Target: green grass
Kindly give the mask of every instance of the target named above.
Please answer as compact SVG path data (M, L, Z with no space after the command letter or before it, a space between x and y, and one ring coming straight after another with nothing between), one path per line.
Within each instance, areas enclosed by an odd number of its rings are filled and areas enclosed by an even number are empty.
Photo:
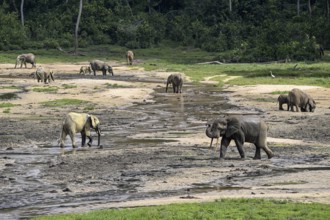
M84 104L89 102L86 101L77 99L58 99L56 100L48 101L40 103L45 107L60 107L74 105L80 105L84 103Z
M0 103L0 108L8 108L16 106L14 105L16 104L8 103Z
M227 52L219 53L202 51L202 50L190 47L184 47L171 42L165 42L157 47L145 49L134 49L135 57L140 63L134 66L143 66L146 70L154 70L182 72L191 78L193 81L198 82L202 80L206 77L215 76L212 80L219 81L217 86L221 86L225 83L222 81L231 76L241 76L241 77L225 82L232 85L276 84L309 85L330 87L330 63L328 58L324 57L322 61L310 62L270 63L225 63L221 65L206 65L198 63L216 60L219 55ZM71 63L86 61L93 59L100 59L106 61L117 61L125 63L125 54L127 48L114 45L99 45L86 48L79 48L80 55L76 56L69 53L64 53L56 49L50 50L43 50L29 51L36 54L38 63L70 62ZM15 63L16 55L27 51L8 51L4 52L0 52L0 63ZM274 78L270 77L270 71L277 77Z
M269 94L278 95L283 94L287 94L290 92L288 91L274 91Z
M11 89L15 90L20 89L20 87L14 86L0 86L0 89Z
M77 85L67 84L62 84L62 87L65 89L77 88Z
M57 93L57 92L59 88L60 87L54 86L49 86L47 87L36 87L32 89L32 91L37 92L53 93Z
M18 98L17 94L13 93L5 93L0 95L0 100L5 100L14 99Z
M178 220L182 219L189 220L202 220L206 219L211 220L246 219L261 220L294 219L305 220L316 219L320 220L325 219L329 219L330 213L330 205L311 203L297 203L286 201L280 201L260 199L223 199L215 202L184 204L177 204L162 206L156 206L137 208L128 208L94 211L87 213L47 216L34 218L40 220L103 220L107 219L134 220L173 219Z

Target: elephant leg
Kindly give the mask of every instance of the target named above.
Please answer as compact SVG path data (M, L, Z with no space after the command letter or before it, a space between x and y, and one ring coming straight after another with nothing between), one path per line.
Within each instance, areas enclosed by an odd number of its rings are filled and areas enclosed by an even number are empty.
M212 147L213 139L212 137L211 140L210 147L208 148L211 148Z
M284 104L280 102L279 105L279 110L284 110L282 105Z
M81 145L83 147L85 147L86 143L86 134L83 132L81 132L81 136L82 140Z
M62 130L60 143L60 147L63 148L64 146L64 144L67 134L66 132Z
M261 159L261 155L260 148L257 144L256 147L255 156L253 158L254 160Z
M223 137L221 141L220 152L220 160L224 160L226 153L228 145L229 146L231 139L224 137Z
M274 155L274 154L268 147L266 143L265 146L260 147L264 150L268 157L268 159L271 159Z
M172 82L173 89L173 93L175 93L176 92L175 87L175 86Z
M75 148L77 147L75 141L75 134L71 131L70 130L69 135L70 136L72 143L72 147Z
M91 147L93 140L91 136L88 136L89 142L87 143L89 147Z
M241 157L243 160L245 157L245 153L243 148L244 142L245 141L241 138L236 138L235 136L235 143Z

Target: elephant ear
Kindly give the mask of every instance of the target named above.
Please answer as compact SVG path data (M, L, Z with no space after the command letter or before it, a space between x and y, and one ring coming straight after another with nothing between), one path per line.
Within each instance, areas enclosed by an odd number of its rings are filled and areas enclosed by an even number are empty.
M240 127L240 123L238 118L234 117L229 117L231 118L227 118L227 127L225 135L228 139L230 137L239 131Z
M91 116L90 114L89 119L91 122L91 127L95 129L96 129L99 123L99 122L98 118L92 115Z

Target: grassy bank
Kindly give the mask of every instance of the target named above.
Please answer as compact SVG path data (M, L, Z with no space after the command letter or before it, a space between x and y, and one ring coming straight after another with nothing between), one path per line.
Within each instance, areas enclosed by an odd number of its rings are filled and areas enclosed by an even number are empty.
M212 77L212 81L217 81L219 86L225 83L239 85L268 84L316 85L317 86L330 87L330 58L327 53L321 60L313 62L300 62L278 63L274 62L270 63L246 63L242 64L234 63L212 64L198 64L209 61L214 61L219 55L219 53L212 53L188 47L182 47L171 44L167 44L154 48L134 50L137 66L143 67L147 70L154 70L183 72L193 80L197 82L203 80L208 77ZM54 49L50 50L46 50L28 51L36 54L37 64L60 62L68 62L72 63L86 61L93 59L100 59L106 61L117 61L121 65L126 65L125 54L127 48L109 45L102 45L79 49L79 55L74 55L68 50L65 52ZM7 52L0 52L0 63L15 63L16 56L27 51L11 51ZM270 77L270 72L272 72L275 78ZM230 80L233 76L239 76L237 78Z
M244 219L262 220L263 219L271 220L286 219L292 219L307 220L314 219L316 220L329 219L330 213L330 205L320 204L312 204L296 203L285 201L281 201L258 199L224 199L214 202L203 203L181 204L135 208L114 209L97 211L81 214L74 214L50 216L46 216L35 218L35 220L97 220L114 219L128 220L132 219L136 220L161 219L190 219L194 220L203 219L215 220Z

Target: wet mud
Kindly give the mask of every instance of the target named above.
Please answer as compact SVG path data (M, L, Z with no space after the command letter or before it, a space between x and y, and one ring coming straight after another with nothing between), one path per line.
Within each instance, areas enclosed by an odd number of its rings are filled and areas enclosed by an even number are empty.
M133 105L115 108L98 108L92 112L101 120L102 135L101 140L103 148L91 147L72 149L68 137L65 149L60 149L57 142L60 132L63 114L60 110L50 109L48 116L37 114L33 117L23 118L2 118L0 136L1 141L0 154L2 171L0 175L0 219L23 219L38 215L73 212L78 209L87 211L123 202L158 198L175 197L183 199L196 199L199 194L212 192L240 194L244 192L263 195L280 192L288 194L305 192L322 193L322 186L328 192L326 184L313 189L306 187L307 183L316 182L330 169L329 158L330 151L327 145L329 138L329 125L326 114L322 118L312 115L291 114L285 117L267 113L260 107L237 106L229 101L230 92L222 92L219 88L208 85L199 85L186 83L182 94L164 93L164 88L155 88L151 100L138 100ZM269 137L307 140L304 144L295 145L281 144L268 144L276 156L269 161L263 151L261 160L252 160L255 148L247 143L245 147L247 160L240 160L235 146L230 147L226 160L219 162L219 152L209 148L210 139L205 136L205 123L221 114L232 113L255 114L265 119L270 126ZM114 80L142 81L134 76L118 77ZM142 79L151 84L158 80ZM310 144L310 141L318 141L318 145ZM195 141L196 137L200 137L201 141Z

